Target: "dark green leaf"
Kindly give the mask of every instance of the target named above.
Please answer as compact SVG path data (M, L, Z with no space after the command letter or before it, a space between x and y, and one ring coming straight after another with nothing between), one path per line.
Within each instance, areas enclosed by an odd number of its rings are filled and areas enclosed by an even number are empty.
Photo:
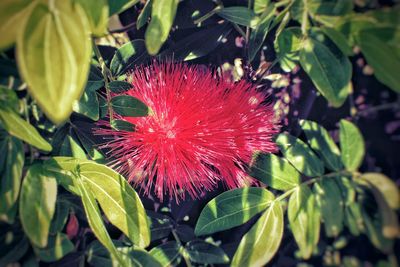
M140 117L149 115L149 109L144 103L137 99L131 96L125 95L120 95L122 96L117 96L112 98L111 100L111 104L114 111L120 115L124 116L133 117Z
M0 266L9 266L13 263L18 262L24 255L27 251L29 247L29 243L27 239L22 232L17 232L7 231L1 233L0 238Z
M134 132L135 130L135 125L126 121L122 120L112 120L111 123L111 127L116 130L121 131L125 131Z
M120 47L115 53L111 61L110 65L110 69L113 75L118 75L122 74L138 65L145 62L145 61L149 56L147 53L144 40L138 39L127 43Z
M191 261L196 263L207 264L224 264L229 263L229 258L221 248L210 243L206 242L202 240L195 240L187 243L185 249L188 254Z
M18 111L19 105L19 100L17 96L15 91L4 86L0 85L0 105L4 105L4 104L8 106L15 111ZM0 73L2 73L2 71L0 68Z
M290 227L300 251L300 254L303 259L307 259L311 257L313 251L319 240L320 228L320 211L316 203L314 195L307 185L301 185L294 191L290 197L288 205L288 218Z
M40 135L36 129L30 124L21 118L19 115L9 108L2 106L0 109L0 121L5 129L9 134L30 144L44 151L51 151L52 149L51 145L44 139Z
M19 211L21 223L26 234L34 245L38 247L44 247L47 245L50 226L51 221L54 213L57 194L57 182L53 175L49 172L40 164L37 164L30 167L23 181L21 191L19 202Z
M285 158L300 172L310 177L319 176L324 174L324 164L304 142L297 138L288 134L279 134L276 140L276 143L279 147Z
M302 40L302 35L300 27L291 27L283 30L277 38L274 43L274 47L281 67L284 71L289 72L296 66L299 59L299 52L301 48Z
M278 190L288 190L294 187L300 183L300 173L286 160L275 155L271 154L261 154L257 156L254 164L251 168L251 175L265 184L271 187Z
M113 260L110 256L109 252L99 241L95 240L89 246L86 252L87 257L87 261L91 266L110 267L118 266L116 262L113 262ZM133 247L126 243L118 240L113 240L112 242L120 254L121 258L127 266L131 267L135 267L137 266L142 267L142 265L136 263L129 257L128 253L134 249Z
M264 189L251 187L249 188L244 188L227 191L221 194L209 202L203 210L200 215L195 228L195 235L201 235L210 234L216 232L232 228L246 222L258 213L266 209L274 198L274 194Z
M142 250L136 249L131 251L127 254L129 255L131 260L135 263L135 266L138 266L143 267L141 266L148 267L162 267L162 264L154 257L148 252L144 250Z
M139 0L108 0L109 10L109 16L120 13L125 10L139 2Z
M316 151L319 156L323 159L325 164L329 169L334 170L341 170L342 166L340 155L340 151L331 137L324 127L321 126L315 122L311 121L304 120L300 122L300 123L303 130L306 135L308 142L313 150Z
M147 211L147 214L149 218L149 222L151 234L151 241L152 241L167 237L171 232L173 228L172 219L168 216L152 212Z
M236 6L232 7L227 7L220 10L217 14L223 18L229 21L237 24L254 28L257 26L260 21L260 18L251 10L246 7L240 6Z
M74 244L68 239L67 235L66 235L62 233L58 233L57 235L53 236L49 236L49 240L47 246L43 248L34 248L35 252L40 259L45 262L53 262L58 260L62 258L66 255L74 250Z
M132 85L130 83L123 81L113 81L109 83L109 88L112 92L117 93L122 93L132 88Z
M279 248L283 235L284 222L283 217L283 212L279 201L277 201L272 203L270 207L266 210L249 232L244 235L241 241L232 261L232 266L263 266L271 260Z
M342 119L340 122L340 136L341 158L343 163L347 170L354 171L358 169L361 164L364 157L365 151L365 146L363 137L361 133L357 127L352 123L346 120Z
M74 111L87 117L95 121L99 120L99 103L96 91L92 89L95 88L101 84L102 86L102 82L97 82L94 84L89 82L84 92L79 101L75 101L73 105L73 111Z
M61 232L64 227L64 226L67 221L70 209L70 203L67 201L59 197L56 204L56 208L50 228L50 234L54 234L53 235L57 234L57 232Z
M344 220L345 218L345 223L349 230L352 235L357 236L361 233L365 231L364 223L360 204L356 202L354 202L345 207L345 215Z
M147 0L144 7L139 15L137 19L136 25L138 30L146 24L150 17L152 6L152 1L154 0Z
M182 248L181 244L180 246L176 241L170 241L165 243L151 249L150 254L162 264L162 266L166 267L170 266L174 266L176 265L172 263L179 261L180 256L180 252Z
M343 54L347 56L351 56L353 55L353 51L351 46L350 46L348 41L344 35L339 31L333 28L327 27L322 27L320 28L324 34L330 38L330 40L334 42L337 47L341 50Z

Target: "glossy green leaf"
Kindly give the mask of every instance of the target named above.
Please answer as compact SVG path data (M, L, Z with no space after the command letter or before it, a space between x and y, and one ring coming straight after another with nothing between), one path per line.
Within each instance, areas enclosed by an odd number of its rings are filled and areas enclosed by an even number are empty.
M120 13L139 2L139 0L108 0L109 10L109 16Z
M180 246L176 241L170 241L153 248L153 249L150 250L150 254L161 263L163 267L175 266L175 262L179 261L180 257L180 252L182 248L181 244Z
M266 209L274 198L274 195L270 192L262 188L248 187L250 188L242 188L228 191L221 194L209 202L202 211L197 222L195 229L195 235L205 235L232 228L245 223L258 213Z
M88 17L90 25L91 31L95 36L102 36L106 34L107 30L109 11L109 6L107 0L76 0L81 4L85 11Z
M307 185L301 185L294 191L290 197L288 205L288 217L291 230L297 244L299 246L300 254L303 259L307 259L311 257L313 251L319 240L320 228L320 212L319 208L316 204L315 198L311 191Z
M255 160L255 163L251 167L251 171L250 175L255 178L274 189L281 190L288 190L294 187L300 183L300 173L286 160L275 155L271 154L259 154Z
M274 16L275 10L274 6L273 5L269 5L262 15L260 21L252 32L251 31L248 47L248 56L250 61L252 61L264 42L269 30L271 22Z
M363 30L357 35L356 40L357 43L360 47L362 52L366 59L368 64L374 69L374 73L377 79L384 84L389 87L396 92L400 92L400 77L396 70L400 68L400 57L394 53L387 53L392 50L385 42L375 35L373 31Z
M116 96L111 99L111 104L114 111L120 115L124 116L133 117L140 117L149 115L149 109L144 103L137 99L131 96L126 95L122 95L120 96Z
M366 173L362 174L361 178L367 181L372 184L375 188L381 192L386 201L392 209L399 209L400 207L400 193L398 187L395 182L388 177L380 173Z
M109 83L109 88L112 92L117 93L121 93L125 92L133 87L132 86L130 83L123 81L113 81Z
M70 203L64 199L63 199L59 197L57 200L56 206L55 213L52 220L49 232L54 235L62 231L67 221L69 215L70 207Z
M112 120L111 123L111 127L116 130L120 131L124 131L133 132L135 131L135 125L126 121L122 120Z
M4 0L0 2L0 36L3 36L0 40L0 51L8 48L12 46L15 42L17 37L17 33L21 32L26 19L29 15L36 2L29 0Z
M10 223L14 221L14 219L16 208L15 208L18 197L20 191L21 179L24 162L24 151L23 147L22 142L17 139L7 135L4 139L0 137L0 151L2 151L4 159L3 158L0 162L0 220L6 221Z
M343 208L343 201L340 189L334 179L329 178L325 178L314 184L314 191L316 194L316 200L321 210L321 216L324 223L325 228L325 232L328 237L336 237L339 235L343 228L344 211Z
M274 47L281 67L285 72L289 72L296 66L299 59L299 52L301 48L302 40L302 35L300 27L291 27L284 29L274 42Z
M229 263L229 258L221 248L217 246L202 240L194 240L186 243L185 249L191 261L196 263L205 264L224 264Z
M147 50L149 54L153 55L157 54L160 49L162 45L167 39L174 20L179 0L160 0L152 3L151 20L146 30L145 37L145 42Z
M177 42L172 46L161 53L159 57L167 59L173 58L176 60L182 60L186 61L195 59L204 56L208 54L217 48L223 41L226 36L231 32L232 28L227 24L223 24L208 28L201 28L196 32L182 39Z
M143 8L137 19L136 25L138 30L144 26L146 24L150 17L151 13L152 5L152 1L154 0L147 0L144 7Z
M324 174L324 165L322 162L309 147L301 140L295 137L288 134L279 134L276 140L276 143L279 147L285 158L300 172L310 177L319 176Z
M318 31L315 31L315 36L307 38L303 42L302 48L300 52L300 63L302 67L311 79L313 83L321 94L335 107L340 107L344 102L350 92L352 68L349 59L326 37Z
M71 0L55 1L50 5L41 2L36 5L27 21L25 29L18 37L17 44L18 65L21 75L28 86L29 92L37 102L47 117L57 124L66 120L71 114L74 101L79 99L83 91L88 76L91 53L90 27L89 22L82 7Z
M123 233L129 237L132 242L140 247L146 247L150 241L150 235L145 211L138 195L127 181L121 175L104 165L98 164L92 161L58 157L53 159L52 165L57 165L61 170L73 172L77 169L78 171L76 175L83 179L86 190L90 190L99 203L102 209L110 222L120 229Z
M127 43L120 47L115 53L111 61L110 65L110 69L113 75L117 76L143 63L147 60L149 56L146 50L145 44L144 40L138 39Z
M52 150L51 145L42 137L40 135L36 129L30 124L24 120L16 113L12 110L4 107L0 107L0 122L7 132L11 135L26 142L27 143L32 145L39 149L47 152Z
M144 250L134 249L128 253L128 255L133 262L136 263L133 265L137 266L142 267L140 266L162 267L162 264L154 257L148 252Z
M231 22L235 23L239 25L246 26L254 28L257 26L260 21L260 18L251 10L246 7L242 6L235 6L231 7L227 7L220 10L217 14L223 18Z
M365 146L363 137L360 131L357 126L350 122L346 120L342 119L340 122L340 136L341 158L343 163L347 170L352 171L357 170L360 166L364 157L365 153Z
M21 223L26 234L34 245L41 248L45 247L47 245L50 226L51 221L54 214L57 194L57 182L53 175L49 172L41 164L37 164L30 167L23 181L19 201L19 211Z
M99 103L96 91L98 89L102 86L102 82L93 83L89 82L88 83L84 92L79 101L75 101L73 105L73 111L83 115L95 121L99 120Z
M303 130L306 136L311 147L323 160L325 164L329 169L334 170L341 170L342 166L340 155L340 152L337 146L329 134L326 129L317 123L312 121L302 120L300 123Z
M62 258L66 255L74 250L74 244L69 240L67 235L62 233L58 233L57 235L53 236L49 236L49 240L47 246L43 248L34 248L35 252L42 262L53 262L58 260Z
M263 266L271 260L276 253L280 245L283 235L284 221L282 208L278 200L272 203L270 207L266 210L249 232L244 235L234 256L232 262L232 266Z

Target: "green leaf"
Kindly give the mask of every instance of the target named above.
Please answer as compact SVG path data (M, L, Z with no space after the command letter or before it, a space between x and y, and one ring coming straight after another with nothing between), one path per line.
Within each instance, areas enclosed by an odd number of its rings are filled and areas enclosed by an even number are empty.
M144 250L135 249L131 251L127 254L129 255L131 260L135 263L135 266L139 266L139 267L143 266L154 267L162 267L162 264L154 257L148 252Z
M255 13L258 14L263 13L268 6L269 6L270 2L270 0L255 0L254 3L254 8L253 8Z
M145 44L144 40L138 39L130 42L126 43L117 50L111 61L110 65L110 69L113 75L117 76L126 72L143 63L147 60L149 56L146 50Z
M352 235L357 236L361 233L365 231L364 223L362 215L360 203L354 202L345 207L345 215L344 220L345 218L345 223L349 230Z
M168 236L173 228L174 227L172 223L173 223L171 218L165 215L149 211L147 211L147 213L149 220L151 235L151 241L159 240Z
M250 175L255 178L274 189L281 190L288 190L294 187L300 183L300 173L286 160L275 155L271 154L259 154L255 160L255 163L251 167L251 171Z
M360 166L364 157L365 153L365 146L363 137L360 131L357 126L350 122L346 120L342 119L340 122L340 136L341 158L343 163L347 170L352 171L356 171Z
M297 244L300 250L300 254L303 259L309 259L311 256L313 251L319 240L320 226L320 211L316 203L315 198L308 186L303 184L298 187L292 194L290 197L288 205L288 214L289 224Z
M62 231L67 221L69 215L70 207L70 203L66 200L59 197L57 200L55 213L52 220L49 232L54 235Z
M266 9L261 17L260 21L252 32L251 32L248 46L248 56L250 61L252 61L264 42L270 27L271 22L274 17L275 9L274 5L269 5L267 9Z
M2 106L0 109L0 121L7 132L11 135L26 142L27 143L32 145L39 149L47 152L52 150L51 145L42 137L40 135L36 129L30 124L21 118L19 115L9 108Z
M150 241L150 233L147 223L147 219L145 211L138 195L127 181L123 177L113 170L104 165L98 164L92 161L75 159L71 158L57 157L53 159L52 165L58 165L61 170L73 172L74 170L78 169L77 175L84 181L85 186L95 197L98 201L102 209L110 222L120 229L123 233L129 237L132 242L140 247L146 247Z
M85 11L88 17L90 25L91 31L95 36L103 36L107 33L107 29L109 12L109 6L107 0L77 0L79 4L81 4Z
M36 4L37 2L29 0L2 0L0 3L0 36L3 36L0 40L0 51L4 50L12 46L15 42L17 37L17 33L21 32L24 24L32 9Z
M375 35L373 31L363 30L357 35L356 40L357 43L360 47L362 52L366 59L368 64L374 69L374 73L377 79L384 84L396 92L400 92L400 77L396 70L400 68L400 57L394 53L387 53L393 50L385 42Z
M204 56L208 54L217 48L222 42L225 37L231 32L232 28L227 24L223 24L208 28L201 28L196 32L180 40L168 49L160 53L160 58L164 58L166 59L173 58L176 60L182 60L187 61L195 59Z
M319 205L321 212L322 219L324 222L325 232L328 237L336 237L339 235L343 228L344 213L343 208L343 201L340 190L337 184L333 179L329 178L325 178L320 181L314 184L314 191L316 194L316 200Z
M299 52L301 48L302 40L302 35L300 27L291 27L284 29L274 42L274 46L281 68L286 72L290 72L296 66L299 59Z
M306 136L311 147L323 160L325 164L329 169L334 171L342 169L342 165L340 156L340 152L338 148L326 129L315 122L312 121L302 120L300 124Z
M13 263L17 262L24 256L27 251L29 247L29 243L26 237L20 232L7 231L7 232L1 234L0 239L2 245L0 249L0 266L9 266Z
M136 25L138 30L144 26L146 24L150 17L151 13L152 5L152 1L154 0L147 0L144 7L143 8L137 19Z
M232 7L227 7L220 10L217 14L223 18L231 22L235 23L239 25L246 26L254 28L257 26L260 21L260 18L251 10L246 7L240 6L236 6Z
M162 264L162 266L166 267L170 266L174 266L176 265L172 263L179 261L180 257L180 252L182 248L181 244L180 246L176 241L170 241L165 243L151 249L150 254Z
M135 117L140 117L149 115L149 109L144 103L137 99L131 96L126 95L122 95L120 96L116 96L111 99L111 103L113 110L117 113L122 116Z
M383 196L388 204L392 209L399 209L400 207L400 193L398 187L394 181L393 181L388 177L380 173L366 173L362 174L361 179L363 179L367 181L373 185L376 189L380 191Z
M26 234L34 245L41 248L47 246L50 225L55 209L55 205L57 194L57 183L53 175L49 172L40 164L35 164L30 167L23 181L19 201L19 211L21 223Z
M73 105L73 111L74 111L87 117L95 121L99 120L99 103L96 91L98 89L102 86L103 82L95 82L97 83L88 82L85 90L79 101L75 101Z
M263 214L250 230L249 232L244 235L241 241L232 261L232 266L263 266L271 260L278 250L283 236L283 232L284 224L282 207L278 201L274 201L268 209Z
M10 136L6 136L4 139L0 137L0 151L2 151L4 159L0 160L0 185L1 183L0 192L0 220L4 220L10 223L14 222L14 218L16 209L16 204L19 194L22 176L22 172L24 163L24 151L23 146L21 141Z
M43 248L34 248L35 252L42 262L53 262L58 260L62 258L66 255L74 250L74 244L69 240L67 235L62 233L58 233L57 235L53 236L49 236L49 240L47 246Z
M351 89L351 81L352 67L348 58L326 37L320 32L320 31L314 30L314 37L310 37L304 40L300 54L300 62L302 67L311 79L313 83L321 94L335 107L340 107L346 99Z
M112 92L117 93L122 93L126 91L131 89L132 87L133 86L129 83L124 81L113 81L109 83L109 88Z
M120 13L139 2L139 0L108 0L109 10L109 16Z
M120 131L124 131L133 132L135 131L135 125L129 122L122 120L112 120L111 123L111 127L116 130Z
M145 42L147 50L149 54L153 55L157 54L161 47L164 42L166 41L173 23L179 1L177 0L159 0L152 3L151 20L146 30L145 35Z
M279 147L285 158L300 172L309 177L320 176L324 174L324 165L322 162L309 147L301 140L295 137L288 134L279 134L276 140L276 143Z
M36 5L27 21L24 31L18 36L17 43L18 66L22 77L28 85L28 90L48 118L57 124L66 120L71 114L74 101L79 99L83 91L88 76L91 52L90 26L85 13L80 5L69 0L49 2L51 5L41 2Z
M198 219L195 229L195 235L205 235L232 228L246 222L258 213L266 209L274 198L273 194L267 190L260 188L250 187L248 188L242 188L228 191L221 194L209 202L202 211Z
M196 263L207 264L224 264L229 263L229 258L221 248L210 243L206 242L202 240L194 240L186 243L185 249L188 254L191 261Z
M349 42L345 36L339 31L333 28L329 27L322 27L320 28L323 33L330 38L330 40L334 42L337 47L341 50L343 54L347 56L351 56L353 55L353 51L351 46L350 46Z

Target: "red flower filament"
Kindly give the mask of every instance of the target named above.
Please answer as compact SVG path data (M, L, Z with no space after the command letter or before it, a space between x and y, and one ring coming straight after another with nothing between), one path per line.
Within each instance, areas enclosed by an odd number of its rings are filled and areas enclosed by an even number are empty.
M279 128L276 124L272 107L264 103L265 95L257 91L253 85L244 81L235 83L215 78L210 71L183 64L168 63L164 64L155 63L148 67L139 67L128 76L133 88L124 93L140 100L150 108L151 115L144 117L118 117L135 125L135 132L117 131L110 128L97 128L96 133L112 139L101 147L109 149L108 155L113 158L112 165L134 183L141 186L148 195L153 187L160 200L166 194L177 199L184 197L183 191L189 193L194 198L199 197L202 192L214 189L220 180L229 188L242 187L253 180L246 173L246 167L252 159L254 152L274 152L277 148L271 140ZM101 124L107 124L104 120Z

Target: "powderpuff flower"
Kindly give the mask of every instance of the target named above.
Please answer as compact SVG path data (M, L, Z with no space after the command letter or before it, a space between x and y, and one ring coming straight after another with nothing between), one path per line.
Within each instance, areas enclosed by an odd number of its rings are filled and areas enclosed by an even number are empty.
M257 91L254 85L245 81L233 82L223 78L217 78L209 69L178 63L155 63L146 67L139 67L127 76L133 87L122 94L132 96L140 100L150 108L151 114L145 117L116 117L135 125L135 132L118 131L104 125L109 124L106 120L99 123L104 126L96 129L95 133L109 140L100 147L107 149L111 159L111 165L121 173L127 176L129 181L141 187L147 195L153 190L162 201L164 194L177 200L184 198L184 192L188 192L192 198L198 197L206 191L212 190L220 182L230 189L250 184L254 181L246 172L255 152L271 153L276 151L276 146L271 140L278 130L272 106L265 103L265 94Z

